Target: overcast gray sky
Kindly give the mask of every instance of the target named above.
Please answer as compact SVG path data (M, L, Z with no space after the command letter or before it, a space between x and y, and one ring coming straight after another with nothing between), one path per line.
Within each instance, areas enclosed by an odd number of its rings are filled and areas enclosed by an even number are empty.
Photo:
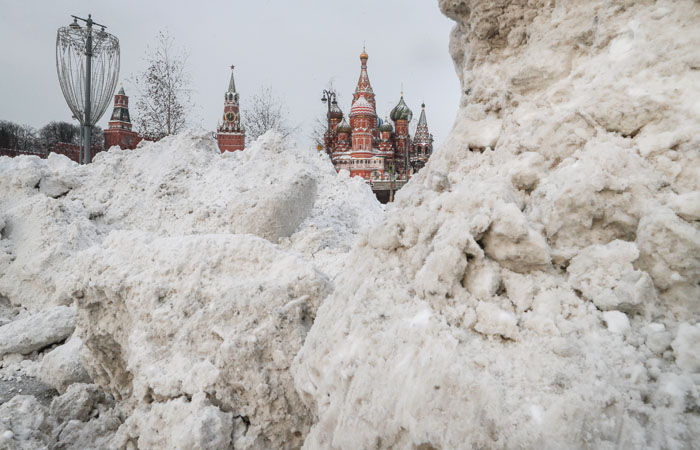
M147 66L144 57L147 44L152 43L158 31L167 29L178 45L187 49L195 104L195 124L214 131L223 111L223 94L228 84L231 63L236 66L236 84L244 108L248 98L263 85L270 86L286 103L293 124L302 127L297 139L300 144L310 144L308 136L312 122L326 110L320 100L322 91L331 79L338 93L341 108L347 114L360 69L359 55L364 42L369 55L368 72L376 95L378 112L383 118L399 100L402 82L406 101L417 119L421 102L425 101L429 127L439 145L451 128L459 102L459 85L448 50L449 33L453 23L439 12L436 0L272 0L242 1L230 0L170 1L0 0L0 39L2 68L0 75L0 119L41 127L51 120L71 120L71 114L60 91L55 68L55 41L57 28L71 23L71 13L85 18L89 12L96 21L107 25L110 32L119 38L121 47L121 69L119 77L129 95L136 94L126 79ZM105 128L111 105L98 124Z

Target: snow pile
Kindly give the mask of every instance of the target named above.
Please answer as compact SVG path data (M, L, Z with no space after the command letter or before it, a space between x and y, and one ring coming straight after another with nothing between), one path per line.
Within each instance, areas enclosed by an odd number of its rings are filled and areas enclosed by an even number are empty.
M292 368L297 389L318 419L305 442L305 448L693 448L700 438L700 324L700 224L698 220L700 180L700 3L691 1L634 2L625 0L584 2L440 0L440 9L456 21L450 49L463 87L463 102L451 135L422 172L403 188L381 224L366 234L335 281L334 293L319 308L316 320Z
M300 400L288 369L315 317L316 309L332 289L331 281L360 230L377 222L384 212L365 183L337 175L326 157L313 150L289 149L277 134L268 133L243 152L221 154L211 138L194 131L129 151L114 150L98 154L91 166L78 166L57 154L47 158L0 158L0 325L2 368L11 392L37 394L15 399L11 407L25 412L4 420L0 409L0 436L9 447L26 445L92 448L135 446L142 448L254 448L296 448L302 444L313 417ZM35 378L64 394L51 400L52 393ZM79 417L68 420L71 404ZM73 386L93 386L76 393Z
M35 158L4 158L0 164L0 222L3 239L0 244L0 294L28 308L41 309L46 303L65 304L71 302L70 293L56 289L72 269L67 260L74 254L100 242L113 230L142 230L165 236L217 233L254 234L275 243L282 240L293 249L311 256L320 251L333 254L346 252L359 229L377 222L383 211L364 182L337 177L327 158L310 149L287 149L279 135L270 132L245 151L221 154L210 137L194 132L141 146L136 152L114 150L97 154L94 164L87 168L75 165L66 158L53 154L46 160Z
M298 397L288 370L314 319L316 309L331 289L328 280L310 264L263 239L248 235L209 235L156 238L147 233L113 232L102 246L82 253L79 268L89 274L77 287L80 335L88 350L86 358L92 378L123 403L125 410L137 409L136 414L126 422L124 441L133 440L141 448L152 448L153 442L166 442L184 427L206 430L210 427L208 415L212 413L223 429L230 429L235 417L241 448L298 448L311 423L311 416ZM188 407L194 417L180 422L182 398L202 400Z

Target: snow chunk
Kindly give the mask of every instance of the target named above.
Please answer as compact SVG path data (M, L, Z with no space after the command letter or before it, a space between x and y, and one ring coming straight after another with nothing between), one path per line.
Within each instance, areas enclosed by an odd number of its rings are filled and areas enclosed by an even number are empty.
M209 402L204 393L197 393L190 402L183 398L179 398L163 403L154 403L150 407L138 409L119 430L117 440L135 439L138 443L138 448L167 448L177 450L224 450L233 448L233 420L232 413L223 412Z
M639 252L635 243L616 240L604 245L595 245L587 247L571 260L567 270L570 276L569 281L574 288L579 289L584 297L592 301L600 310L619 310L631 313L643 311L646 304L652 305L656 300L656 294L652 279L646 272L635 270L632 264L639 256Z
M686 323L681 323L675 338L671 344L676 358L676 362L679 367L686 371L696 373L700 372L700 324L693 325Z
M51 386L59 392L64 393L69 386L74 383L89 383L91 380L80 359L80 353L83 347L82 342L77 336L72 336L66 343L57 347L46 354L42 359L37 374L37 378L44 383Z
M631 330L629 319L625 313L618 311L606 311L602 313L602 315L607 327L612 333L617 334L626 334Z
M541 234L529 227L526 217L514 203L497 203L494 212L494 221L484 240L486 254L506 267L516 272L525 272L533 269L544 268L550 263L550 254L549 247L544 238Z
M700 220L700 191L695 191L675 196L672 200L669 206L679 216L688 221L696 221Z
M75 327L75 320L76 314L74 309L64 306L59 306L41 312L22 319L17 320L0 327L0 356L11 353L27 354L65 339L71 335Z

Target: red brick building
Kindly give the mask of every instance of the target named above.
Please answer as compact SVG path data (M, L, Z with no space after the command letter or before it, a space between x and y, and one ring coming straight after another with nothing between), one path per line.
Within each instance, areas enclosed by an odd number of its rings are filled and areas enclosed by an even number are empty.
M0 156L16 157L19 156L36 156L44 159L51 153L55 153L64 155L76 162L79 162L80 158L80 146L77 144L59 142L48 148L42 147L32 150L25 150L0 148Z
M234 77L234 66L231 66L231 75L228 89L225 94L223 122L218 125L217 130L217 140L219 148L222 153L226 151L236 151L243 150L245 145L245 130L241 123L239 104L239 95L236 91Z
M369 181L376 182L391 180L393 174L400 180L405 180L422 167L432 153L432 136L429 132L423 104L415 140L411 139L408 128L414 114L405 103L402 92L399 102L390 112L390 118L395 123L393 127L388 120L382 121L377 114L375 96L367 72L368 54L364 50L360 56L361 64L360 76L354 93L348 121L344 119L343 114L337 104L333 104L329 113L330 130L325 131L324 140L327 151L330 155L336 170L345 169L349 170L351 176L360 176Z
M116 145L122 149L134 149L142 139L132 128L128 106L128 98L122 86L114 98L114 109L108 124L108 129L104 130L104 149L107 150Z

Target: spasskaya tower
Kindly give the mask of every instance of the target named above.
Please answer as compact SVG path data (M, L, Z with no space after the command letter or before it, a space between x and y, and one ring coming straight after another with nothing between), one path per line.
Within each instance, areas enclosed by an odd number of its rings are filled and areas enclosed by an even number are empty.
M223 121L217 128L217 137L218 145L222 153L226 151L235 151L244 149L245 141L245 131L241 121L239 107L239 95L236 91L233 71L235 66L231 66L231 76L227 92L225 94Z

